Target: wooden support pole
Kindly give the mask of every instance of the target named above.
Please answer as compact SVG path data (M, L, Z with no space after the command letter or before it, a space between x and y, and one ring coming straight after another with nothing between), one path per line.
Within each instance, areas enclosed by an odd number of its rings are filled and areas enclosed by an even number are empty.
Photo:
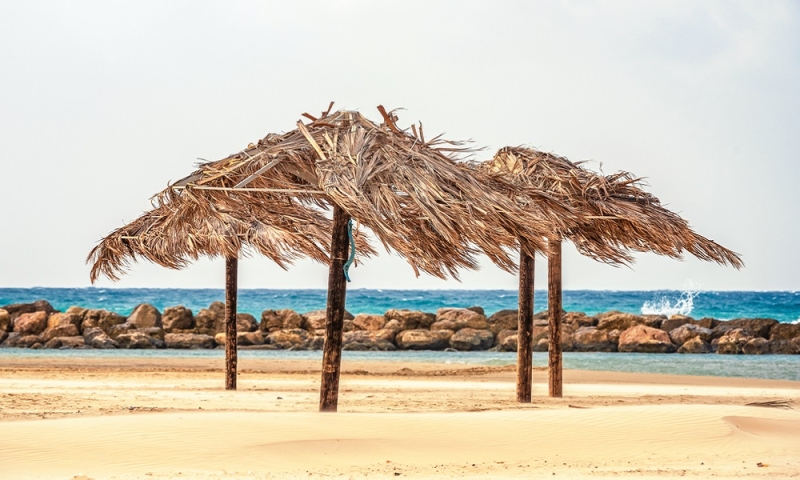
M226 258L225 308L225 325L226 343L225 347L226 359L226 376L225 385L227 390L236 390L237 386L237 295L238 258Z
M348 222L350 218L348 214L338 206L334 206L331 248L331 258L328 285L328 292L326 312L326 321L319 408L321 412L336 412L338 404L338 395L341 361L343 324L345 308L346 288L346 281L343 270L343 266L348 256L349 244L347 229Z
M561 398L563 394L563 376L561 334L562 326L562 292L561 269L561 240L551 239L547 242L549 247L548 264L548 309L549 343L548 347L549 387L549 396Z
M534 257L530 256L521 248L520 252L518 304L518 337L517 360L517 385L516 390L518 403L530 403L532 396L532 370L533 336L534 283ZM524 245L521 238L519 244Z

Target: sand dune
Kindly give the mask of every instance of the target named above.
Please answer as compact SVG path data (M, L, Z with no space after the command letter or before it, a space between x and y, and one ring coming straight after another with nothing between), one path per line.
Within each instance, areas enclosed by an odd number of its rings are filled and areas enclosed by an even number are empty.
M537 383L538 396L530 406L514 403L514 373L505 369L485 369L478 372L443 375L441 365L410 365L416 375L397 375L398 364L358 365L358 374L343 377L340 414L316 414L316 373L257 372L257 367L240 377L241 391L229 392L219 389L219 372L204 370L185 360L170 360L156 371L88 364L44 371L30 365L0 370L0 478L191 478L466 477L489 478L616 477L657 478L686 476L698 478L776 477L800 476L800 411L794 408L766 408L744 404L781 399L775 405L791 407L800 397L798 382L775 382L593 372L568 372L569 387L565 399L552 400L542 396L543 384ZM543 380L543 372L536 372L537 382Z

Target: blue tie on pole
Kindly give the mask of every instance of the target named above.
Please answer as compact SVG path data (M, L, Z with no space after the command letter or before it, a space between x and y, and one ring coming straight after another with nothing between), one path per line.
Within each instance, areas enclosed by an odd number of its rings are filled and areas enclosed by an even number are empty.
M349 269L353 262L356 254L356 245L353 237L352 230L352 226L353 224L352 219L348 219L347 231L348 235L350 244L350 251L349 256L346 262L343 266L343 271L347 282L351 282L349 275Z

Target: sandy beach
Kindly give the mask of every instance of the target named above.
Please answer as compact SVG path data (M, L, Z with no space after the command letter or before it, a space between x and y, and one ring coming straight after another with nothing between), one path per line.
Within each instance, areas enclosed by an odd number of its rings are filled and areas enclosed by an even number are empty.
M701 478L800 477L800 382L711 377L577 371L565 371L565 398L547 399L545 370L534 371L534 403L522 406L514 401L514 367L482 367L438 364L364 361L344 363L338 414L317 414L319 377L317 361L242 359L238 391L224 391L220 360L200 358L76 358L65 359L1 358L0 368L0 478L327 478L470 477L478 478L607 477L663 478L680 476Z

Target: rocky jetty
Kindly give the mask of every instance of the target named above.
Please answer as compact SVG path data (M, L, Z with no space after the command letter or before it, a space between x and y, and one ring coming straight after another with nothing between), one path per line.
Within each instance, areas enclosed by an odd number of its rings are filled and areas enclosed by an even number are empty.
M0 348L97 349L203 349L222 348L225 343L223 303L215 302L195 314L183 306L168 307L162 312L148 303L139 305L126 317L106 310L71 307L65 312L56 311L45 299L30 304L14 304L0 307ZM580 312L563 312L562 347L564 351L701 354L800 354L800 325L764 318L744 318L725 321L711 318L696 319L684 316L641 315L612 311L591 316ZM406 350L517 351L517 310L501 310L487 317L481 307L464 308L441 308L435 313L392 309L381 315L367 314L345 315L343 345L344 350L381 351ZM247 313L237 314L237 343L243 349L315 350L323 348L325 311L301 313L284 309L262 311L259 320ZM548 346L547 312L541 312L534 317L533 343L535 351L546 351Z

